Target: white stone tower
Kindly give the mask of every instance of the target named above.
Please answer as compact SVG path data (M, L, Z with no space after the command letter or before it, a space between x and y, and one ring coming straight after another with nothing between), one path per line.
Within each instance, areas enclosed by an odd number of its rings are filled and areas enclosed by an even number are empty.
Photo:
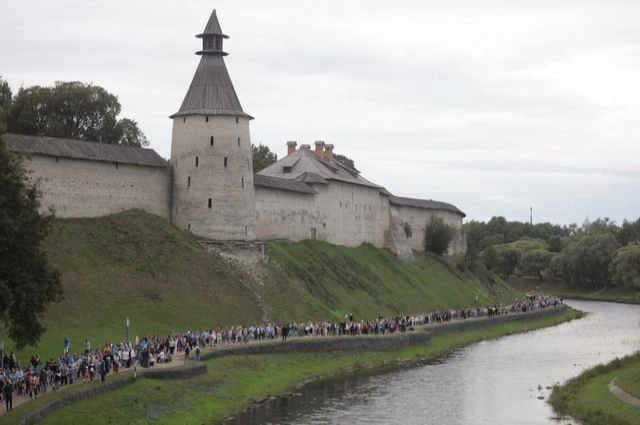
M190 230L195 234L217 240L254 240L256 219L252 157L249 123L253 118L243 111L233 86L224 61L223 40L229 36L223 34L214 10L202 34L195 36L202 39L203 48L195 54L202 56L188 91L178 112L170 116L173 120L171 159L173 171L172 221L177 227Z

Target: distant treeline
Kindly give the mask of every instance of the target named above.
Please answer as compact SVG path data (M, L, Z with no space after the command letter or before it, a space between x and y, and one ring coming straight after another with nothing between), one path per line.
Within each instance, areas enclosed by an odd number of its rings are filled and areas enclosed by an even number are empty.
M481 265L504 276L519 275L536 276L542 279L561 277L572 287L599 287L610 284L619 284L640 289L640 219L632 222L625 220L621 226L606 218L591 222L587 220L580 227L575 224L562 226L549 223L533 224L507 220L503 217L494 217L488 222L470 221L464 225L468 245L465 261L471 267Z

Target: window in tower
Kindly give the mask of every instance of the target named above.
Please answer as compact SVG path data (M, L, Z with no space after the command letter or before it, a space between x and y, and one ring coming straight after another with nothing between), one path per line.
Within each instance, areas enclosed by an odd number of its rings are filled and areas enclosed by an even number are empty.
M240 146L241 140L239 136L237 140L238 148Z
M236 117L235 119L237 124L238 122L239 124L239 117Z
M188 176L187 185L189 188L191 185L191 176Z
M224 157L224 167L227 167L227 162L228 164L227 158L228 157Z
M210 146L214 146L214 136L211 136L210 139Z
M208 198L208 208L211 209L212 207L212 198Z
M186 117L183 117L183 123L186 123Z
M244 178L241 178L241 188L244 189Z
M199 159L197 155L195 158L195 166L198 167L199 163Z
M205 122L208 122L209 121L209 117L207 116L205 116Z

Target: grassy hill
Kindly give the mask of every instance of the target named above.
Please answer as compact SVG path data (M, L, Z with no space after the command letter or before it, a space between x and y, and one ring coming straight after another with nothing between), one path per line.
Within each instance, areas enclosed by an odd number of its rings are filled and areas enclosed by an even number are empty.
M129 339L145 335L269 321L277 323L326 319L340 321L350 312L357 319L477 305L487 305L502 301L512 302L520 293L498 279L488 278L482 279L462 273L453 266L423 252L411 263L400 262L389 252L366 244L356 248L347 248L316 241L297 243L286 241L269 242L256 251L232 245L233 257L224 254L227 248L212 244L213 249L207 249L190 233L178 230L162 218L137 211L130 211L110 216L90 219L59 219L45 245L51 261L62 273L64 300L51 306L43 319L47 331L38 347L30 347L18 354L23 360L36 353L46 359L61 354L64 335L70 335L72 351L79 351L85 339L90 339L93 348L107 341L121 341L127 337L126 318L130 320ZM252 258L263 257L262 262L239 261L245 254Z

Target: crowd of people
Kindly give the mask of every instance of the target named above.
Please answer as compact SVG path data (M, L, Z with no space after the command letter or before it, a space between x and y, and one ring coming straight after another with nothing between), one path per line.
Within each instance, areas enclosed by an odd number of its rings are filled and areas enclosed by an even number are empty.
M92 350L90 342L85 339L81 353L71 353L69 337L64 338L62 356L44 361L37 355L30 358L28 365L22 365L13 353L3 354L0 370L0 392L8 410L12 410L13 395L19 395L34 398L49 391L58 391L62 387L80 382L87 383L99 380L104 381L109 372L118 373L121 368L127 369L138 365L146 367L159 363L171 362L176 355L183 356L184 362L200 360L201 350L206 347L215 347L259 341L278 340L318 336L336 336L377 335L410 331L420 325L427 325L474 318L499 316L558 306L564 301L560 298L548 295L528 294L524 299L513 304L429 312L420 314L385 317L381 316L371 320L355 320L352 314L346 315L343 322L315 321L295 322L279 325L268 324L212 328L208 330L175 333L162 337L155 335L150 337L144 336L134 343L123 341L114 344L106 341L100 348Z

